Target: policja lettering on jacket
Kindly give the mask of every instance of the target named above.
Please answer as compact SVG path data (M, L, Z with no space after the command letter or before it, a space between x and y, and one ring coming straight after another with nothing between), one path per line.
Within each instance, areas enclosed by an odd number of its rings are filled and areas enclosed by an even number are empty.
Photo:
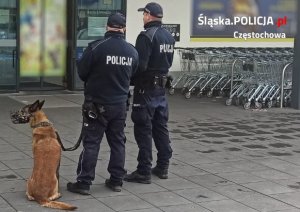
M161 44L160 47L160 53L164 52L167 53L173 53L174 49L173 45L167 44Z
M107 55L106 60L106 64L116 65L131 66L132 64L132 57L116 56Z

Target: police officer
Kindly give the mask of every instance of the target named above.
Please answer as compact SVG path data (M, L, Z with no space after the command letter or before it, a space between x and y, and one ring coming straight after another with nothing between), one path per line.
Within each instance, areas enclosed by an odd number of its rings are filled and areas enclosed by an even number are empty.
M137 159L138 163L137 170L125 176L124 180L127 181L147 184L151 183L151 173L162 179L168 179L168 173L169 161L172 155L172 150L170 145L169 134L167 126L168 118L168 105L166 97L165 88L168 79L167 75L173 61L174 47L175 41L171 34L165 29L162 26L163 9L158 3L150 2L143 8L138 9L138 11L143 11L143 20L145 30L138 35L136 42L136 48L139 54L139 65L137 73L134 76L134 85L133 104L131 117L134 124L134 134L139 150ZM156 165L152 170L152 137L158 152Z
M80 155L77 170L77 182L67 184L67 189L71 192L87 195L89 194L90 186L95 177L95 171L102 138L105 133L111 152L108 167L108 171L111 177L105 181L106 186L117 192L121 191L122 181L126 172L124 168L125 158L125 140L124 129L126 117L126 103L128 96L131 75L136 71L138 64L138 54L133 45L126 42L124 35L126 23L123 14L117 13L109 16L107 23L107 30L103 40L97 40L89 44L77 64L79 77L84 81L85 85L84 94L85 98L83 106L83 125L82 129L83 141L83 149Z

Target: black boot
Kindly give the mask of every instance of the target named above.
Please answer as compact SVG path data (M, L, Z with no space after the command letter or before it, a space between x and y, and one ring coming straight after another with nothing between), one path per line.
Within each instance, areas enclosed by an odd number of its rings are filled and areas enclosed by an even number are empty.
M163 169L157 167L157 166L153 168L152 167L151 173L152 171L152 174L160 178L161 179L168 179L168 169Z
M151 184L151 175L145 175L139 174L137 170L135 171L130 174L126 174L124 178L125 181L129 182L133 182L145 184Z
M72 183L70 182L68 183L67 184L67 190L71 192L76 193L83 195L90 195L90 185L79 182Z
M105 183L106 187L110 188L112 191L117 192L121 192L122 188L122 182L118 183L116 183L110 180L111 179L106 179Z

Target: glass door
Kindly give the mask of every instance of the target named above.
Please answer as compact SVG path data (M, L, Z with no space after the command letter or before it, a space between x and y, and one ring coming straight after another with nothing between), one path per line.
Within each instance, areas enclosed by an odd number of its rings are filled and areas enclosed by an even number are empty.
M20 82L20 90L49 90L64 89L66 80L67 43L66 39L67 11L67 0L20 0Z
M82 54L88 43L94 40L103 38L106 31L106 26L107 20L109 15L116 12L122 12L125 16L126 6L125 8L126 2L125 0L77 0L76 23L77 23L76 36L76 58L78 59ZM74 68L74 89L83 89L83 82L79 79L76 68Z
M16 0L1 0L0 3L0 92L6 92L11 91L13 92L18 90L17 81L17 51L16 47L17 43L16 41L17 35L17 9Z

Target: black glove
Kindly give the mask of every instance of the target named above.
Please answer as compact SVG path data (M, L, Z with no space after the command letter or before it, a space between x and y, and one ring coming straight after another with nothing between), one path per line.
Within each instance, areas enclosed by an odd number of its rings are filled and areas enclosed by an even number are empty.
M126 110L129 111L130 103L130 99L132 95L131 94L129 90L128 95L128 97L126 103Z

